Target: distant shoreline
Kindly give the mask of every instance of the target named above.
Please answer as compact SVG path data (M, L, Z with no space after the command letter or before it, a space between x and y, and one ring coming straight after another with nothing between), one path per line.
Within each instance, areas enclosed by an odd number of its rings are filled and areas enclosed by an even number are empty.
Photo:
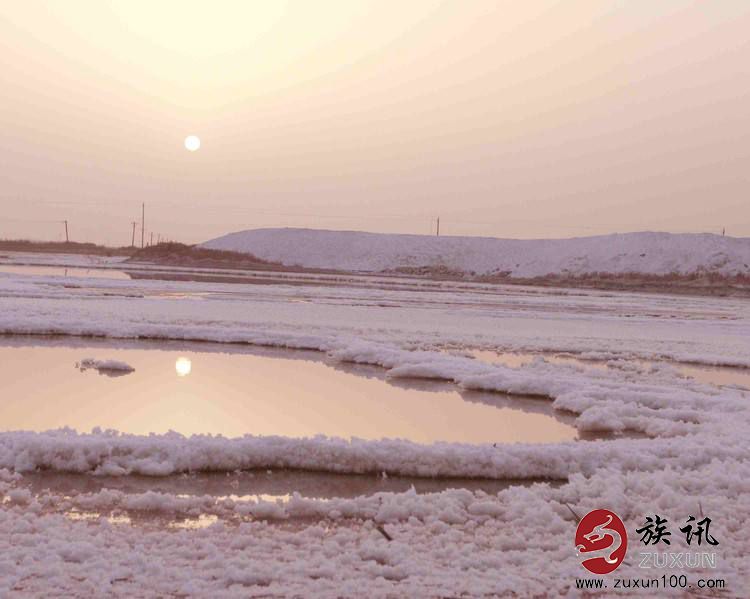
M130 256L138 250L132 247L111 247L99 245L91 243L67 242L47 242L27 240L13 240L5 239L0 241L0 251L30 252L33 253L52 253L85 254L101 256Z
M741 275L727 276L714 273L703 273L658 275L639 273L596 273L581 275L568 275L552 274L536 277L513 277L507 274L491 275L480 275L429 267L392 269L378 272L366 272L335 269L307 268L266 261L245 253L208 249L176 243L160 244L144 248L114 248L92 244L14 241L0 241L0 251L16 251L41 254L54 253L107 256L125 256L129 258L121 263L120 268L127 272L130 266L145 264L206 269L246 270L301 273L423 279L434 281L447 281L503 285L581 289L721 297L750 297L750 276ZM233 283L254 283L253 279L241 276L236 273L224 275L206 273L205 281ZM160 278L156 275L139 273L133 278ZM178 280L194 280L195 274L186 274Z

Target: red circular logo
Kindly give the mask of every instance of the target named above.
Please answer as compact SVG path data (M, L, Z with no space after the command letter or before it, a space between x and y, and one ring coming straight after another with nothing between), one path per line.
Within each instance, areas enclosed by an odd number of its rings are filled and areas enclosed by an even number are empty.
M585 568L592 573L602 575L611 573L622 563L627 551L627 535L625 527L621 519L613 512L603 509L598 509L590 512L581 519L576 530L575 543L577 554Z

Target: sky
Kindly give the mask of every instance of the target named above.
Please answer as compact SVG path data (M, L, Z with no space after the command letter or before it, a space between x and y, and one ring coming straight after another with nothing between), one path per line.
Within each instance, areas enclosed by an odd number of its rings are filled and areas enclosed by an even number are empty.
M750 2L729 0L715 2L572 0L561 1L311 0L59 0L0 0L0 238L64 239L63 219L68 221L71 240L126 245L146 203L145 236L194 243L241 229L282 226L434 234L438 215L442 234L524 238L567 237L645 230L750 234ZM183 144L188 134L200 137L201 149L190 153Z

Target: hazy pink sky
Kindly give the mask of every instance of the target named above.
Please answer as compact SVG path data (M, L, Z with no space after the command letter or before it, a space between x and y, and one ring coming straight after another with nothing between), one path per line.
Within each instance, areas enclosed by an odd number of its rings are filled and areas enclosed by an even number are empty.
M750 2L726 0L711 2L582 1L310 1L62 0L0 3L0 236L60 239L64 228L54 221L69 219L72 240L127 244L142 201L147 202L147 230L191 243L243 228L288 226L426 233L440 214L442 233L512 237L558 237L639 230L708 231L750 236ZM203 148L191 154L182 145L188 133L200 136Z

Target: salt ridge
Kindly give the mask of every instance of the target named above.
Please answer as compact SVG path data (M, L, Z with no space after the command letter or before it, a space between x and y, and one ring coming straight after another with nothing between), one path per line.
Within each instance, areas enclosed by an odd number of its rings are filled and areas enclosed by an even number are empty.
M287 228L249 230L232 233L200 244L205 248L250 253L260 258L290 266L376 272L401 268L433 267L478 274L506 274L519 278L542 276L551 274L576 275L595 273L636 273L656 275L685 274L708 272L729 276L750 273L750 238L735 238L710 234L674 234L659 232L643 232L564 239L544 239L530 240L477 237L411 235Z

